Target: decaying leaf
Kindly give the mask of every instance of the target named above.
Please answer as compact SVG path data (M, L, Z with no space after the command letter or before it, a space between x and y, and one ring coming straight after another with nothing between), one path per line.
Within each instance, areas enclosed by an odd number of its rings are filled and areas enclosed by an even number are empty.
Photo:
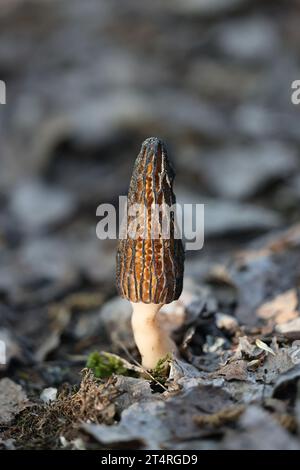
M119 394L115 402L118 413L120 413L126 409L134 403L138 402L142 400L151 399L152 393L150 382L146 380L139 378L127 377L121 376L117 376L115 383L115 387Z
M296 289L289 289L289 290L277 296L273 299L265 303L257 309L257 317L267 320L273 318L276 324L281 324L294 319L299 316L298 305L298 298Z
M238 327L238 323L236 319L232 316L222 313L217 313L216 316L216 324L218 328L226 330L232 333L236 331Z
M282 334L288 338L295 339L300 339L300 318L296 318L296 319L290 321L286 323L280 324L276 326L276 332Z
M252 371L254 371L258 369L258 368L261 364L261 360L257 359L255 360L251 360L253 361L248 362L247 366L247 370Z
M257 347L275 356L275 354L273 350L265 343L259 339L258 340L257 338L255 343Z
M299 2L250 2L246 0L170 0L153 2L153 12L140 1L106 2L0 0L0 71L9 81L13 97L0 115L0 339L7 347L0 373L19 383L33 404L15 415L18 405L11 411L9 424L0 425L0 449L85 449L156 447L165 449L296 448L300 441L300 347L293 340L300 340L300 223L292 225L299 217L300 187L300 133L296 107L287 105L288 84L299 63ZM180 298L162 309L158 318L177 344L180 356L170 361L169 378L163 366L156 369L155 379L164 383L163 388L141 369L131 329L131 305L114 296L115 240L100 240L95 234L95 209L101 201L117 204L119 194L124 194L137 143L151 129L169 138L178 171L178 202L194 204L184 208L184 234L189 242L202 236L194 203L205 203L205 249L187 253L184 289ZM99 380L86 371L81 381L80 370L94 350L120 354L98 364ZM153 197L153 187L166 189L169 182L145 173L144 183ZM98 437L80 429L85 422ZM168 264L158 252L158 257L168 269ZM142 175L137 171L137 188ZM178 66L185 72L178 78Z
M284 398L288 397L290 399L295 399L297 392L297 386L299 382L300 378L300 364L297 364L292 368L285 372L279 375L275 383L273 394L275 398Z
M299 267L298 250L294 249L291 253L292 245L287 244L282 251L265 249L268 244L264 239L255 243L253 249L249 251L255 255L258 251L260 256L237 256L234 263L231 268L230 273L232 279L237 290L237 307L235 311L235 315L239 322L245 325L252 326L257 325L258 313L268 317L277 312L279 316L279 321L285 321L284 318L290 316L290 307L294 313L295 299L295 289L299 275ZM284 293L291 306L287 308L283 299L279 296ZM270 293L275 303L268 304L270 301ZM267 305L260 311L259 309L267 303Z
M7 425L13 420L16 415L26 408L29 404L27 397L21 386L17 384L8 378L4 378L0 380L0 425Z
M243 360L235 360L221 367L218 371L213 374L213 376L220 376L224 377L227 381L235 380L246 381L248 378L247 366L247 362Z
M239 341L238 346L234 354L234 358L237 359L242 359L252 360L257 359L261 357L262 353L261 349L250 343L248 337L244 336L239 338Z
M174 443L183 442L187 442L201 436L207 435L207 431L201 429L199 426L191 417L200 413L201 411L204 415L217 413L223 409L232 405L232 401L229 395L221 389L216 387L201 385L188 390L181 396L170 397L165 400L161 398L153 398L150 400L143 400L132 405L123 412L120 423L112 426L86 424L82 425L84 430L95 437L102 445L113 446L120 448L124 448L129 445L134 445L144 448L159 449L168 448L173 449Z
M261 380L266 383L274 383L281 374L293 368L295 364L294 361L293 352L294 350L290 347L286 348L280 348L276 355L267 355L263 364L259 368L256 372L256 379Z
M290 434L269 414L261 408L256 405L250 405L240 417L237 430L229 431L222 445L222 449L262 450L299 450L300 446L297 440Z
M201 376L201 374L198 369L197 369L192 365L178 358L174 358L170 365L170 369L168 381L170 383L177 383L182 379L196 378Z

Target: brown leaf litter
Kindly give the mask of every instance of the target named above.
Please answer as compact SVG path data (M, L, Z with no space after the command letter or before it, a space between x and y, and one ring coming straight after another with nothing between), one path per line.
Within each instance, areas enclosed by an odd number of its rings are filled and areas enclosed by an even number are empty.
M299 315L298 307L298 303L299 303L296 289L291 289L277 296L276 297L260 306L257 311L257 316L262 319L267 320L272 319L277 325L285 323L298 317Z
M82 380L79 388L76 392L66 388L61 391L57 399L49 404L37 404L26 409L18 415L12 426L4 434L3 438L6 439L12 438L16 439L16 446L29 449L44 448L57 448L61 447L59 441L61 436L70 441L78 436L80 427L82 422L87 422L113 424L115 418L116 410L114 401L120 393L114 386L114 378L109 379L104 383L100 381L96 381L90 371L84 370Z
M237 360L227 364L220 368L217 372L212 375L215 376L223 376L227 381L233 380L246 381L248 378L247 366L247 362L243 360Z

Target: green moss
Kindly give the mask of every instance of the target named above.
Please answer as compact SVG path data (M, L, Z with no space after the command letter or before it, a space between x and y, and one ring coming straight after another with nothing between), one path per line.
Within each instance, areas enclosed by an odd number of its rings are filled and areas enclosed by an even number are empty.
M93 373L96 378L104 378L109 377L113 374L122 375L131 375L129 370L125 367L120 359L106 352L100 353L96 351L90 354L87 361L86 367L92 370Z
M155 380L160 383L164 385L169 375L170 367L170 362L172 361L172 357L171 354L167 354L166 356L158 361L155 367L152 371L151 373Z

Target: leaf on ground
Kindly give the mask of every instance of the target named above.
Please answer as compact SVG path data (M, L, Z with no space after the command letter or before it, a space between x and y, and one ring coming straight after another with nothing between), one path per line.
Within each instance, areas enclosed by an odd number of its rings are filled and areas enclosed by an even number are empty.
M273 396L276 398L286 399L287 398L294 399L297 393L297 385L300 379L300 364L298 364L286 372L280 375L277 380L274 387Z
M238 422L238 429L229 431L222 445L222 448L228 450L238 449L245 450L300 450L300 443L284 429L272 416L262 409L255 405L250 405L241 416Z
M221 313L217 313L216 316L216 324L219 329L225 330L231 333L234 333L238 328L238 323L236 319L232 316L227 314Z
M257 316L265 320L272 319L278 324L286 323L286 322L294 319L299 316L299 311L297 310L298 304L298 298L296 289L291 289L279 295L278 295L273 299L265 303L257 309Z
M237 359L241 359L254 360L259 358L262 354L262 352L257 346L250 343L247 336L239 337L239 341L238 346L234 354L234 358Z
M283 245L282 250L270 249L273 240L270 235L271 240L266 241L265 239L259 240L253 243L253 248L250 252L253 256L247 256L239 254L235 257L235 261L232 265L230 271L231 278L237 290L237 307L234 313L239 323L249 326L257 326L259 318L257 312L263 315L272 315L273 309L272 305L267 306L261 311L259 311L260 307L265 304L270 302L270 293L275 300L279 295L292 291L290 294L286 294L293 310L295 297L293 290L297 284L299 276L299 246L294 246L289 244ZM278 311L279 321L285 321L284 317L292 314L286 311L286 307L283 300L279 298L277 303L282 311Z
M245 381L248 379L247 362L243 360L235 360L223 366L217 371L213 374L214 378L216 376L221 376L225 378L225 380L229 381L234 380Z
M6 425L10 424L14 417L28 406L29 402L26 395L21 386L17 384L8 378L4 378L0 380L0 425Z
M174 358L170 365L170 370L169 374L168 383L178 384L179 380L184 387L184 381L188 381L188 379L193 379L201 376L201 374L198 369L197 369L192 365L178 358Z
M266 383L273 383L278 379L279 375L293 368L295 364L293 357L293 351L292 346L288 348L280 348L277 352L275 356L269 354L265 359L263 364L256 372L256 379L261 380Z
M265 343L259 339L258 340L257 338L255 343L257 347L275 356L275 352Z
M277 325L275 329L277 333L279 333L287 337L287 338L296 339L300 339L300 318L295 319L283 324Z
M143 401L134 404L123 412L120 423L112 426L84 424L83 429L96 438L101 444L111 446L118 446L118 448L125 448L130 443L138 443L140 447L156 449L167 448L172 448L175 442L185 442L206 435L208 431L200 429L198 424L191 417L198 416L200 412L204 414L216 413L224 408L228 408L233 403L229 394L228 394L220 388L202 385L192 388L180 395L163 400L162 398L152 398L151 400Z
M115 399L115 403L117 410L119 413L126 409L134 403L143 400L152 398L152 392L150 382L146 380L138 378L129 377L121 376L117 376L115 383L115 389L119 392L119 396Z

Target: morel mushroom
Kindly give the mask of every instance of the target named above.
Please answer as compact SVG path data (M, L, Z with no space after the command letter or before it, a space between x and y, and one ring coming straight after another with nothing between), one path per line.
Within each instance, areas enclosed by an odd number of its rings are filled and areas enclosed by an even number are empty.
M184 251L182 241L176 234L176 221L174 210L170 210L177 203L173 190L174 171L168 159L166 148L162 141L153 137L144 141L140 152L136 160L130 185L128 197L127 220L126 231L119 243L117 255L117 287L121 296L128 299L133 305L132 326L136 344L142 357L142 365L148 369L154 368L158 361L168 354L177 352L175 344L159 324L157 314L162 306L178 299L182 291L184 264Z

